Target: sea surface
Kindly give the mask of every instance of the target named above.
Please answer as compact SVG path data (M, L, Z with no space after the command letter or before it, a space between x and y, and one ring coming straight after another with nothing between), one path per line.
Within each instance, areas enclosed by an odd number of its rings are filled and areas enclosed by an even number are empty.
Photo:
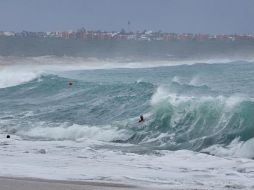
M37 177L42 178L112 182L159 188L175 188L182 189L186 188L211 189L254 189L254 61L222 60L157 61L129 62L105 61L94 60L88 61L73 57L45 57L21 58L17 57L7 58L1 57L0 72L0 176ZM144 116L145 122L138 122L140 114ZM6 135L12 137L7 140Z

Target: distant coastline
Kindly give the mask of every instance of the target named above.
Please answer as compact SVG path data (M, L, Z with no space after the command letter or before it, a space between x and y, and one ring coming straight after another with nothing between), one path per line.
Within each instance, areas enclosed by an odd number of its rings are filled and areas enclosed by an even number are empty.
M123 29L120 31L102 31L98 30L94 31L90 30L86 30L85 28L81 28L76 31L44 32L38 32L24 31L20 32L0 31L0 36L11 37L22 37L51 38L71 39L82 40L119 40L152 41L233 41L246 40L250 40L254 41L254 34L204 34L200 33L196 34L192 33L173 33L158 31L156 32L148 30L140 31L132 32L134 31L126 31Z

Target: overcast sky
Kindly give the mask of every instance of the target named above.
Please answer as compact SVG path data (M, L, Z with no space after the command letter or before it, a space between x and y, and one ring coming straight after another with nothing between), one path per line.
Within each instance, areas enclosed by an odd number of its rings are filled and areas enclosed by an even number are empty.
M114 30L118 31L123 28L128 30L128 21L130 21L130 29L134 31L146 29L156 31L161 30L165 32L190 33L202 33L221 34L242 33L240 34L254 33L254 0L0 0L0 31L20 31L24 30L33 31L52 31L75 30L82 27L94 30L105 30L110 31Z

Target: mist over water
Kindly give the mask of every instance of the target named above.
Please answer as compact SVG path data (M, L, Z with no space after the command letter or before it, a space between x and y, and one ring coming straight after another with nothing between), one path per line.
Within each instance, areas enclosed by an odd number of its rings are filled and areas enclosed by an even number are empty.
M253 58L253 52L254 44L252 40L207 40L203 41L193 40L185 40L159 41L155 40L151 41L135 40L85 40L69 39L53 38L17 37L6 37L0 36L0 56L32 57L48 56L67 57L81 57L86 59L95 58L103 60L108 59L117 59L125 61L127 60L134 61L138 60L139 61L156 61L161 60L165 61L170 60L199 60L216 59L214 58L222 59L245 60Z

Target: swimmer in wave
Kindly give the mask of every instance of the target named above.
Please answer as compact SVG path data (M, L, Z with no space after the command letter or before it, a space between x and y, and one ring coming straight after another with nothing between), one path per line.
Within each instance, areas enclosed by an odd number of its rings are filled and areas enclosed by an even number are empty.
M144 118L143 115L140 115L139 123L144 122Z

